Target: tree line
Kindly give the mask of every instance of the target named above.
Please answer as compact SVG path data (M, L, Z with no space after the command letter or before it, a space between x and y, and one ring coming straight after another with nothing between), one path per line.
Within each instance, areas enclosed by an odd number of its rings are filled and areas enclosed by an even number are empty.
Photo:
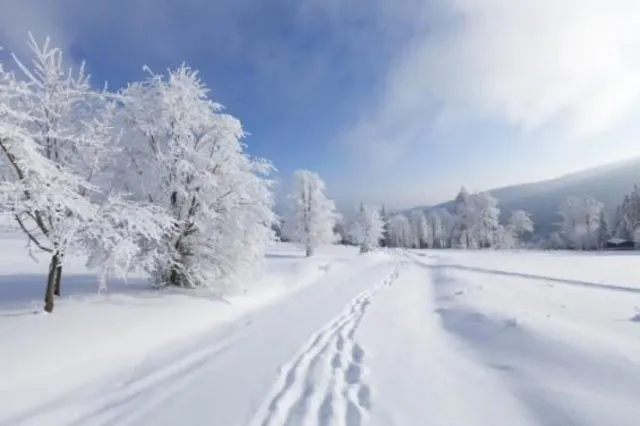
M310 245L306 253L311 254L315 245L338 242L349 245L360 246L361 252L367 252L376 247L426 249L520 249L524 248L539 249L599 250L604 249L614 240L631 242L640 247L640 188L636 184L617 208L611 224L604 205L590 196L569 196L557 207L558 230L547 237L536 239L534 223L530 214L523 210L511 211L505 221L501 214L498 200L487 192L471 193L463 186L455 198L451 209L414 209L408 212L390 213L384 206L378 207L361 204L351 220L346 221L335 210L335 204L324 195L325 186L318 175L312 174L313 187L320 190L319 194L309 197L325 207L319 208L317 214L308 213L311 220L303 222L294 219L295 215L285 218L283 227L277 231L281 237L289 241L299 241ZM299 204L305 197L299 192L292 192L289 197L294 204L307 206L299 211L314 212L314 202ZM288 229L292 223L304 223L293 233ZM317 244L312 241L311 235L322 235ZM307 233L311 236L303 237Z

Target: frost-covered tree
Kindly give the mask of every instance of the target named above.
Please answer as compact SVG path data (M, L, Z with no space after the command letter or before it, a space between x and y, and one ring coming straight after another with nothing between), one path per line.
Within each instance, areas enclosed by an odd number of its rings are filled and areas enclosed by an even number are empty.
M370 251L379 246L380 241L383 236L384 224L377 209L361 204L358 210L355 218L352 224L350 232L352 241L360 247L360 252L365 253Z
M506 248L514 248L520 246L523 235L529 233L533 233L534 225L529 213L522 210L519 210L512 212L511 217L509 218L507 226L502 229L502 246Z
M471 194L463 187L457 196L454 201L455 219L451 231L450 238L452 247L465 248L482 248L495 247L498 241L499 227L499 219L500 211L498 207L498 201L488 193Z
M10 214L31 243L38 249L51 255L45 297L45 310L51 312L54 306L54 295L60 295L64 260L70 253L89 250L88 241L96 248L100 234L119 232L121 241L129 238L121 222L123 209L105 207L118 198L116 194L107 193L102 186L113 163L118 134L113 128L116 103L107 93L93 90L82 65L77 72L64 66L62 51L52 46L48 39L40 47L31 36L29 42L33 57L30 65L13 56L21 77L0 69L0 209ZM120 228L106 226L115 222ZM140 227L152 232L145 223ZM101 244L106 253L108 244Z
M476 246L475 236L473 232L476 216L475 205L472 194L463 186L454 200L454 215L455 219L450 236L450 246L457 248L472 248Z
M526 233L533 233L534 229L534 224L529 213L523 210L518 210L513 212L510 218L509 217L508 225L512 227L516 235L519 237Z
M412 211L410 221L412 240L413 238L412 247L415 248L426 248L430 232L428 224L426 217L424 213L420 208L416 210Z
M351 233L350 235L349 225L344 219L343 217L338 217L335 223L333 231L336 236L336 240L339 244L350 245L357 244L353 240Z
M625 196L622 204L617 207L615 212L613 229L613 233L616 237L628 240L632 240L633 227L630 219L626 211L626 207L628 204L628 196Z
M412 246L413 242L413 238L409 219L404 214L396 214L390 220L389 225L390 247L401 247L408 248Z
M598 236L597 232L600 225L600 218L603 208L603 204L588 196L576 197L578 196L570 196L560 205L559 214L562 218L561 231L564 238L572 248L584 250L597 247L598 242Z
M430 213L430 217L432 218L432 223L434 238L434 243L437 248L447 248L451 247L452 237L456 223L456 219L455 216L445 209L439 209Z
M633 240L632 240L634 243L636 248L640 247L640 227L637 227L633 233Z
M496 234L496 242L494 247L500 249L513 249L518 245L513 232L511 228L507 225L508 226L499 225Z
M294 172L292 186L289 196L289 210L285 220L285 231L291 240L303 244L306 251L306 256L311 256L319 245L335 242L336 238L334 231L334 226L339 216L336 210L335 203L325 195L326 186L318 174L307 170L298 170Z
M625 196L621 204L617 207L614 219L613 233L616 237L629 240L633 240L635 231L640 225L640 188L638 185L634 185L632 192Z
M148 203L129 200L117 195L110 195L101 204L94 218L83 234L81 242L86 248L88 256L88 267L99 269L99 290L104 291L107 287L107 280L111 277L125 278L131 270L140 271L152 270L156 263L163 260L156 248L163 243L165 237L175 224L172 219L161 206Z
M427 220L430 228L429 236L430 238L429 247L434 248L444 248L444 244L446 240L446 236L443 222L440 215L438 211L434 211L429 213Z
M473 239L480 248L491 248L496 246L498 242L499 226L499 221L500 211L498 207L498 200L488 193L480 193L471 195L472 206L469 213L472 219L472 226L471 227Z
M608 219L606 214L604 210L600 212L598 229L597 233L598 247L602 249L606 248L608 242L612 237Z
M122 153L119 163L122 167L114 183L126 190L133 199L147 201L163 209L174 223L159 245L152 245L149 251L157 261L150 262L146 269L158 284L193 288L207 286L222 289L236 276L253 271L263 256L267 244L272 240L275 217L272 210L273 200L270 181L265 178L273 169L269 162L248 156L241 141L245 135L239 120L222 112L222 106L209 99L209 90L195 71L184 65L163 75L150 72L145 81L129 85L121 93L121 119L125 128Z
M383 223L383 233L380 244L383 247L390 247L390 232L389 228L390 226L390 216L385 205L383 204L380 210L380 217Z
M550 235L548 243L548 247L553 250L556 250L563 249L567 248L567 242L560 232L555 232Z

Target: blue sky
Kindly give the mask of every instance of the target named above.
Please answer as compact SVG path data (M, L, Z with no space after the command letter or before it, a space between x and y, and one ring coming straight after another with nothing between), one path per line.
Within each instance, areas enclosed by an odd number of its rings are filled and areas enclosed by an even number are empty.
M157 71L185 62L200 70L215 99L240 119L251 134L247 141L250 153L273 160L283 180L296 168L310 168L325 177L331 193L343 205L364 201L400 207L432 203L451 198L462 184L477 190L560 175L567 172L640 154L637 118L640 107L640 4L623 0L429 0L274 0L267 2L240 0L0 0L0 46L23 54L28 30L39 39L49 34L73 61L86 60L95 82L108 81L112 88L143 77L143 64Z

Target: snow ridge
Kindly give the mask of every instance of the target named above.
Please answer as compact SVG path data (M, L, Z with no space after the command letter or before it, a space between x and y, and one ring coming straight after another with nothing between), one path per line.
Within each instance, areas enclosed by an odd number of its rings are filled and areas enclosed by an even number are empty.
M399 268L395 268L393 272L382 282L363 292L351 301L341 314L312 336L308 344L294 357L293 361L283 367L279 379L251 423L252 426L360 426L371 408L371 389L363 379L365 350L355 339L355 335L373 297L381 290L392 285L399 276Z

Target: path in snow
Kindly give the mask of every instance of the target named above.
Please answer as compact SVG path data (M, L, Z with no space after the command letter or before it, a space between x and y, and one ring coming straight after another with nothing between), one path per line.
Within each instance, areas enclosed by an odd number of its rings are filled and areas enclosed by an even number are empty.
M161 398L153 397L163 389L149 388L140 401L118 408L128 416L107 424L160 425L188 424L192 425L211 424L229 426L266 425L335 425L333 421L322 423L320 417L350 416L351 423L356 410L360 415L367 411L367 384L360 381L358 373L364 358L364 350L354 342L354 335L375 294L390 284L398 263L394 257L378 254L370 257L356 258L346 270L331 273L317 283L299 293L244 319L243 324L212 339L211 344L229 341L224 351L216 352L201 362L189 377ZM158 371L166 371L169 365L162 365ZM347 397L343 398L342 391L348 388ZM114 410L108 409L108 415L113 416ZM334 414L328 416L328 406Z
M323 425L343 424L351 426L359 426L371 407L370 388L363 379L363 364L366 350L355 340L355 335L372 299L381 289L391 286L398 276L400 270L396 269L384 281L366 290L354 299L344 312L315 334L295 358L293 362L284 367L278 382L258 414L251 425L260 426L287 425Z

